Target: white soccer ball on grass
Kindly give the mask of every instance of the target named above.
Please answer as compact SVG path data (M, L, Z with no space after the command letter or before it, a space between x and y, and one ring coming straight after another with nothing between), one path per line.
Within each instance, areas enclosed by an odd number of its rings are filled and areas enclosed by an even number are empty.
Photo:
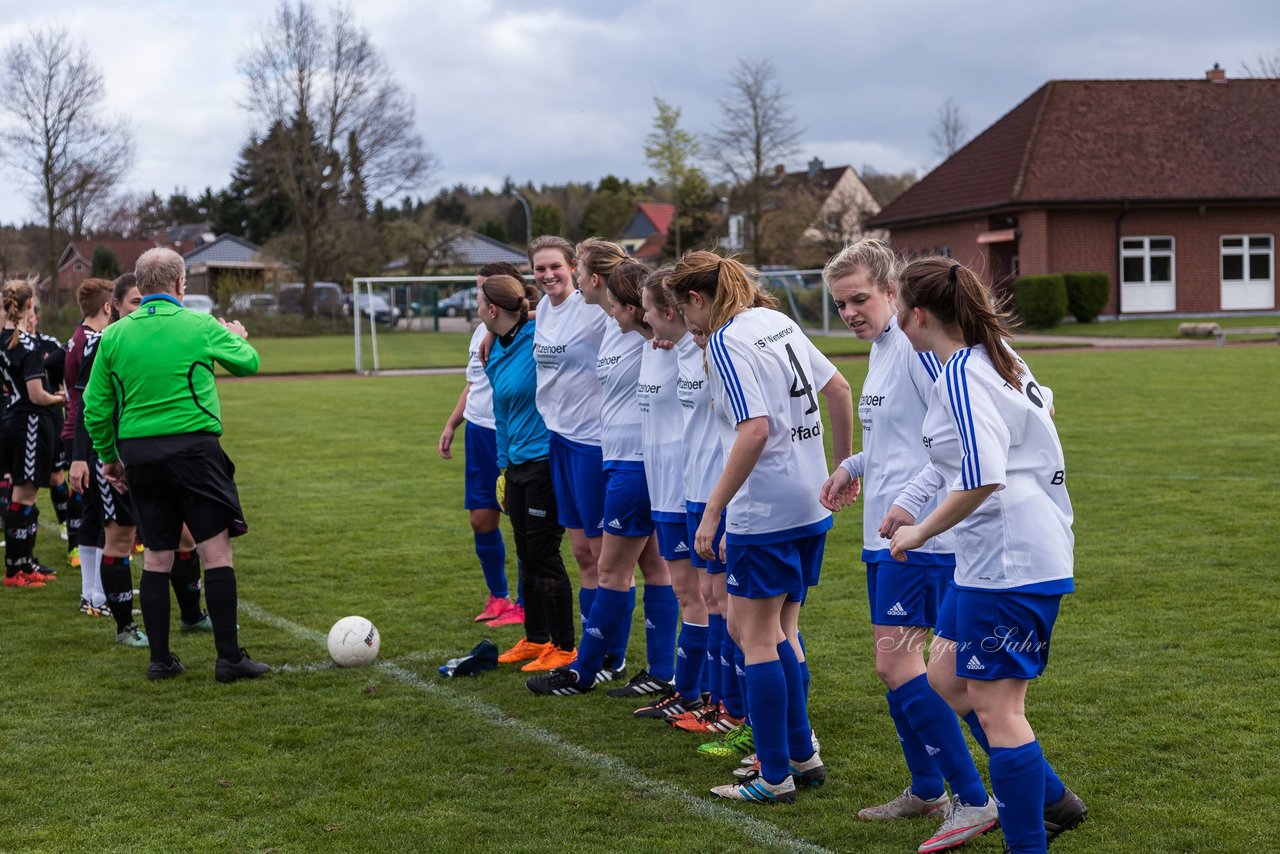
M343 667L353 667L371 664L376 658L380 645L380 635L372 622L362 616L347 616L336 622L328 633L327 646L331 657L336 664Z

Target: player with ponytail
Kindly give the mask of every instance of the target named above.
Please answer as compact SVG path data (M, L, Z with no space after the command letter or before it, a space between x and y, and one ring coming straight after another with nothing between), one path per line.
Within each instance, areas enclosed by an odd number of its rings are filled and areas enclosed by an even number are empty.
M898 561L953 527L957 530L955 579L942 607L928 667L929 684L969 723L976 740L990 755L989 775L1006 843L1015 854L1044 853L1049 839L1082 823L1088 813L1082 801L1065 787L1046 758L1023 710L1029 682L1044 673L1061 597L1073 591L1073 514L1065 482L1065 461L1045 391L1009 345L1008 316L996 307L988 289L972 271L944 257L918 259L905 266L900 281L898 323L917 353L933 352L944 368L933 388L921 431L929 458L950 490L942 502L917 523L896 528L889 548Z
M717 796L740 801L774 803L794 801L796 785L819 785L827 775L814 744L807 711L807 668L797 620L808 591L818 583L826 533L832 526L831 514L818 502L818 492L827 477L818 394L827 397L835 461L850 454L852 411L849 385L789 317L769 308L754 307L759 293L754 272L734 259L696 250L683 255L667 282L691 330L709 332L708 371L726 453L724 470L710 495L693 546L707 560L722 549L716 538L720 512L728 511L723 553L728 573L729 627L744 652L747 702L760 769L759 776L711 790Z

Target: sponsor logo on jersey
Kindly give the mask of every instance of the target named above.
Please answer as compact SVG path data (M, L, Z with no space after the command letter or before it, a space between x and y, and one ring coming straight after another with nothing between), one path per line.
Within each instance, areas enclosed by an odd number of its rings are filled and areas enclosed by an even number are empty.
M768 344L776 342L792 334L795 330L795 326L788 326L787 328L777 333L765 337L754 342L756 347L762 350L766 348Z
M895 602L895 604L886 611L888 616L903 617L907 616L907 612L900 602Z
M699 390L703 387L705 380L692 380L679 377L677 387L679 391L694 391Z
M603 632L597 627L590 627L586 629L586 633L598 639L603 639Z
M621 529L622 525L619 519L615 518L609 522L609 527L616 529Z
M597 369L600 369L615 366L620 360L622 356L608 356L597 359Z
M934 440L932 436L922 436L922 442L923 446L927 449L931 448Z
M801 425L792 428L791 433L791 440L793 443L799 441L805 441L811 439L821 437L821 422L815 422L812 427Z
M662 387L661 385L637 383L637 394L658 395Z
M863 406L876 407L881 406L885 399L885 395L861 395L858 405Z
M967 669L971 671L980 671L986 669L984 664L974 655L970 659L966 666Z
M564 354L567 350L567 345L553 345L535 344L535 356L540 355L559 355Z

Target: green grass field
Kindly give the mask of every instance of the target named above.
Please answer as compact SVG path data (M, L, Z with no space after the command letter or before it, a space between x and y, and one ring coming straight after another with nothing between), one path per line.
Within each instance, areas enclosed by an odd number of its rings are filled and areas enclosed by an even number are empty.
M250 340L262 356L261 373L280 375L355 372L354 340L349 335L324 335L307 337L254 337ZM470 335L465 333L421 333L400 331L393 333L380 332L378 339L379 367L383 370L465 367ZM871 346L847 333L838 333L827 336L814 336L813 340L822 351L831 357L866 356ZM367 334L363 340L363 368L370 371L373 367L372 350ZM1019 344L1026 350L1045 346L1062 347L1062 344L1047 344L1030 339Z
M1273 314L1238 317L1207 316L1194 318L1133 318L1113 321L1084 324L1066 324L1045 330L1027 330L1025 334L1033 336L1039 331L1045 334L1089 337L1126 338L1179 338L1178 328L1181 324L1191 322L1211 322L1219 324L1223 329L1280 326L1280 315ZM1260 335L1257 340L1274 339L1274 335ZM1233 340L1249 340L1250 336Z
M71 570L46 590L0 590L7 726L0 775L0 849L8 851L727 851L913 851L935 826L925 821L872 826L855 819L857 808L893 797L906 783L905 771L873 666L863 568L856 560L861 517L844 512L828 542L824 576L802 618L813 671L811 711L831 780L790 807L761 809L713 802L707 793L736 763L697 755L698 737L630 717L631 705L597 693L575 698L534 698L509 668L471 680L441 680L435 666L489 635L504 648L519 637L518 626L485 631L471 622L485 595L461 498L463 462L439 460L433 446L461 382L454 376L223 383L226 447L234 460L252 532L237 542L243 642L256 658L287 667L258 682L216 685L210 639L174 634L174 648L188 669L181 679L147 684L145 652L115 646L110 623L77 614L79 576ZM1278 690L1275 443L1280 397L1274 394L1275 348L1227 348L1189 351L1042 353L1029 359L1039 379L1053 388L1075 510L1077 592L1063 603L1049 672L1030 690L1029 717L1062 776L1090 805L1090 821L1055 844L1054 852L1220 852L1280 850L1280 810L1274 796ZM340 670L328 666L322 635L347 613L369 616L383 632L382 661L372 669ZM52 565L62 544L45 530L38 551ZM1000 852L998 832L969 844L974 852ZM866 362L847 361L840 366L857 388ZM632 634L632 666L643 663L643 632Z

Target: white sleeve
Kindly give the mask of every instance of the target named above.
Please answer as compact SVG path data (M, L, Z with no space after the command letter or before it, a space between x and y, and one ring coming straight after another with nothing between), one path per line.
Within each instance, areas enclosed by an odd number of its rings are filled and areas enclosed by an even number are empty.
M951 413L960 438L962 451L960 471L959 488L966 491L990 484L1004 485L1011 437L1009 428L1002 417L991 391L976 371L968 371L967 356L957 364L949 365L947 396Z
M942 370L942 366L933 352L913 352L909 357L906 365L908 374L922 401L927 405L931 390Z
M923 507L941 490L945 487L945 478L939 470L930 462L923 467L911 480L896 499L892 503L901 507L918 518Z
M840 465L855 479L862 477L865 470L864 455L866 453L861 451L842 461Z
M707 349L712 358L710 362L719 376L735 424L757 417L768 416L769 409L756 367L754 354L748 345L726 336L723 329L712 335Z

